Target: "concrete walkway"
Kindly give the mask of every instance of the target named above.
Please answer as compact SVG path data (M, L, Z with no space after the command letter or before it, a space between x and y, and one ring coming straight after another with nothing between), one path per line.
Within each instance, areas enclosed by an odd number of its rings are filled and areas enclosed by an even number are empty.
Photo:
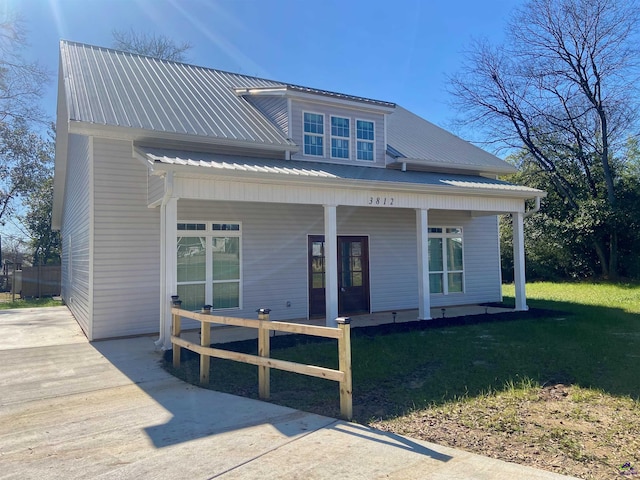
M169 375L159 367L160 352L154 351L153 338L147 337L88 343L66 307L0 311L0 478L31 479L61 478L174 479L394 479L398 480L421 479L560 479L565 477L375 430L354 424L257 401L201 389L184 383Z

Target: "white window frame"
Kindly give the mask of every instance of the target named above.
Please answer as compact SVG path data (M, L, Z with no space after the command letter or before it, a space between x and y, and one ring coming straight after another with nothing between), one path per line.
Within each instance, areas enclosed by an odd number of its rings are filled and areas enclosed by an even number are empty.
M329 147L330 149L329 154L331 159L342 160L350 160L351 156L351 118L338 115L330 115L329 119L330 135L330 143ZM348 121L347 122L349 131L347 136L333 135L333 120L334 118ZM333 139L347 141L347 157L339 157L333 155Z
M302 131L303 135L302 150L303 155L306 156L318 158L324 158L326 155L326 148L327 148L325 140L326 125L325 124L325 114L317 112L309 111L302 111ZM322 116L322 129L323 133L319 134L311 132L306 132L305 127L305 116L306 114ZM322 154L318 155L306 152L305 146L305 139L307 136L321 138L322 142Z
M457 295L464 294L466 286L464 258L465 244L463 227L449 225L447 226L433 225L428 226L428 239L433 238L438 238L442 239L442 250L443 270L432 270L432 264L429 265L429 286L430 284L430 274L442 274L442 292L430 293L432 295ZM448 265L447 238L460 238L462 246L462 270L449 270ZM449 274L459 273L462 277L462 290L459 292L449 292ZM441 232L432 232L431 229L441 229ZM449 229L454 230L459 230L459 233L455 232L448 232Z
M376 162L376 122L370 119L356 118L354 124L355 146L355 157L357 161L366 162ZM360 139L358 136L358 121L370 123L373 125L372 133L373 131L373 140L365 139ZM371 160L359 158L359 153L358 144L359 142L370 144L372 145L372 158Z
M205 230L177 230L177 237L204 237L206 242L205 253L205 295L204 304L213 305L213 311L228 311L241 310L243 307L243 256L242 233L242 222L236 221L229 221L207 220L209 221L178 220L177 224L205 224ZM213 238L217 237L234 237L239 238L239 276L238 280L213 280ZM238 306L234 307L216 308L213 299L213 284L231 283L238 282ZM214 230L212 225L238 225L240 230ZM186 282L177 282L176 285L188 285L201 284L201 281L190 281Z

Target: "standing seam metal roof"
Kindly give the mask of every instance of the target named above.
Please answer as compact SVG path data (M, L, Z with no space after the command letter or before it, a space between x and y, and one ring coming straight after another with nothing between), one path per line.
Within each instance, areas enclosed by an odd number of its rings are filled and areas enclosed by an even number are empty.
M139 146L136 151L150 162L170 165L200 167L215 170L264 173L290 177L309 177L334 179L370 181L376 182L465 188L478 191L511 192L521 195L525 198L532 198L544 192L530 187L516 185L500 180L472 175L450 174L430 172L403 171L391 169L289 160L264 159L160 148L146 147Z
M267 118L249 101L236 91L240 89L255 89L282 88L395 109L387 117L387 151L400 161L424 167L455 168L491 173L506 173L516 171L512 166L495 156L450 133L393 103L363 98L169 61L83 44L61 41L61 56L70 121L197 136L228 141L238 141L291 149L297 146L281 129Z
M69 120L100 125L120 126L147 130L252 142L287 147L295 145L282 132L243 98L236 95L232 88L239 87L281 86L285 84L178 63L170 62L99 47L62 41L61 46L62 67L66 85Z

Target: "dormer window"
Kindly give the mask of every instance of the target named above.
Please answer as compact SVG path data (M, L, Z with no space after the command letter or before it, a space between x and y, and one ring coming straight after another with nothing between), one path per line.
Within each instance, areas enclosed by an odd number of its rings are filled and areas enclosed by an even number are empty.
M304 154L312 156L324 156L324 115L314 113L304 112L303 116L304 118L303 124L304 132Z
M356 120L356 136L357 140L356 149L357 156L355 157L359 160L372 161L374 160L374 121Z
M349 159L350 128L350 119L341 117L331 116L331 158L344 159Z

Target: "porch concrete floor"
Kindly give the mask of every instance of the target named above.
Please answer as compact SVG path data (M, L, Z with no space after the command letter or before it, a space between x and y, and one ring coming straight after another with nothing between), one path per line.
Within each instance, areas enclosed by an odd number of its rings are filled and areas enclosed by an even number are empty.
M452 318L466 316L512 312L514 309L497 307L488 307L480 305L463 305L465 306L443 307L436 307L431 309L431 318ZM211 339L212 343L226 343L246 340L257 339L257 330L248 328L219 325L213 325ZM351 327L353 328L394 323L392 310L367 314L351 316ZM418 309L396 310L395 323L415 322L418 318ZM286 320L286 322L324 326L325 318L314 318L310 319L300 319ZM200 342L199 330L184 331L181 337L196 343ZM276 335L286 335L286 333L277 332Z

